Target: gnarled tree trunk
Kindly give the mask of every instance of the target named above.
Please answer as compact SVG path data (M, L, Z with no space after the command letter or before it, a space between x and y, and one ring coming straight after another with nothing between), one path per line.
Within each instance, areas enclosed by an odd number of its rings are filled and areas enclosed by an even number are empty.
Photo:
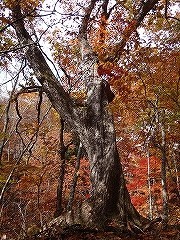
M94 119L94 121L90 122L86 125L87 135L81 137L82 144L86 150L90 164L90 174L92 186L92 197L91 201L92 205L92 218L96 223L100 225L104 225L108 219L117 219L120 225L126 226L129 221L134 224L140 227L142 223L141 221L142 219L132 204L126 187L122 169L116 145L114 126L113 119L108 109L103 109L99 118Z
M91 0L88 8L82 22L79 33L79 39L82 56L81 68L83 77L87 90L87 99L85 107L78 107L63 88L54 75L47 63L42 53L25 28L20 7L18 3L13 6L12 11L14 21L13 25L15 29L18 38L21 45L26 45L25 51L25 55L28 61L43 89L46 93L54 107L61 116L74 130L77 133L82 144L87 153L90 164L90 175L92 186L92 196L86 206L82 204L82 208L79 212L79 220L78 215L73 219L72 215L66 216L62 221L74 224L81 221L82 224L89 226L89 224L96 226L103 226L107 223L106 220L116 219L118 223L122 224L126 227L129 222L141 228L143 219L135 209L131 202L128 191L126 187L121 165L117 149L113 119L112 115L108 109L108 97L104 89L104 85L103 81L97 72L98 64L98 59L87 39L87 28L91 13L96 3L96 0ZM128 33L123 36L122 41L117 49L118 56L120 55L127 41L131 34L140 24L143 19L158 0L148 0L142 7L134 20L135 24L133 28L129 28Z

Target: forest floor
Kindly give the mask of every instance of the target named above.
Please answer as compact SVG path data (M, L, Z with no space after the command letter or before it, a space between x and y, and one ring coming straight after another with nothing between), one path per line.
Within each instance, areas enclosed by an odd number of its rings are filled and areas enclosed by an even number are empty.
M177 226L170 225L172 226L168 226L166 230L159 229L159 228L155 226L153 230L144 233L138 234L133 233L131 232L127 233L109 232L92 232L75 229L73 230L69 230L69 229L60 233L53 234L53 236L45 238L40 238L41 240L180 240L180 225L175 225ZM35 239L39 239L39 238L35 238Z

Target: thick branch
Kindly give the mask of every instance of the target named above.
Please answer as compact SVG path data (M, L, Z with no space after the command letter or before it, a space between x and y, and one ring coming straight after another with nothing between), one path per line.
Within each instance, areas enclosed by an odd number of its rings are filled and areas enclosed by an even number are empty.
M79 30L79 37L82 38L86 39L87 41L87 30L90 17L91 14L93 9L94 9L95 4L97 0L91 0L90 4L89 5L86 9L84 17L82 21L82 23Z
M130 23L125 29L122 34L122 38L120 42L113 48L111 53L110 56L108 52L106 55L107 56L105 60L105 61L109 61L113 62L114 61L118 61L122 53L124 48L130 37L133 33L140 25L150 10L152 10L155 5L156 4L157 4L159 0L147 0L145 3L144 0L138 12L134 18Z
M93 9L94 9L96 1L95 0L91 0L90 4L89 5L86 9L84 17L82 21L82 23L79 30L79 39L81 51L82 60L81 67L85 84L87 89L87 96L88 114L90 114L94 117L99 115L101 107L101 88L102 82L98 75L97 70L97 65L98 59L96 55L93 51L92 47L88 41L87 36L89 19Z
M100 41L99 41L102 45L102 47L105 41L105 35L107 24L107 22L109 15L107 12L107 8L108 6L109 0L104 0L104 1L102 5L101 23L101 27L100 25L101 29L100 36Z
M89 21L91 13L94 8L96 1L97 0L91 0L90 4L89 5L86 9L86 11L80 27L79 30L79 39L81 50L82 60L84 60L86 61L85 57L90 57L96 61L97 59L97 58L94 53L91 46L90 45L87 38L88 26Z
M18 3L17 4L12 10L12 14L14 21L13 28L14 26L15 31L20 43L22 46L27 45L25 49L25 54L38 80L41 84L43 86L43 90L45 91L54 107L61 115L64 119L65 119L71 124L72 124L73 112L73 103L69 96L69 94L65 92L65 91L59 82L54 75L52 71L48 65L42 53L27 31L24 24L22 16L21 9Z

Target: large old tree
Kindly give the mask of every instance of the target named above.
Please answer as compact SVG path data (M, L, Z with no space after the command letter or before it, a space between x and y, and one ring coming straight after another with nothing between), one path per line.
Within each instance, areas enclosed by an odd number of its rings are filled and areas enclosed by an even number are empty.
M159 0L132 1L130 15L126 15L128 11L128 1L97 0L79 1L54 1L54 8L51 12L52 15L61 8L61 4L67 7L68 14L64 11L62 14L72 20L69 21L76 27L73 37L78 40L78 47L80 50L81 57L79 61L79 67L76 74L76 78L82 80L85 87L86 99L79 105L56 77L48 63L46 57L41 50L38 40L34 38L35 34L33 30L29 31L32 20L34 25L38 23L38 18L43 14L40 10L40 5L35 1L28 2L19 0L17 1L4 1L7 7L10 9L9 22L8 26L12 26L14 30L19 43L17 50L21 49L21 56L26 58L29 66L33 71L35 76L43 90L46 93L52 104L61 117L73 130L78 136L87 154L90 165L90 176L92 187L92 196L87 203L82 204L80 211L76 212L76 216L70 216L67 221L70 223L79 223L90 226L103 226L113 220L120 226L126 228L128 224L142 228L144 220L132 205L128 191L126 187L118 152L116 145L116 139L112 113L110 111L108 107L109 101L113 100L113 95L108 86L107 80L103 74L103 67L110 65L112 69L120 63L122 55L127 43L148 14L152 14L151 10L158 4ZM125 19L121 22L122 26L116 27L117 38L113 39L113 18ZM70 81L73 75L69 72L62 68L65 75ZM73 11L73 6L78 6L79 10L79 16L75 10ZM78 15L77 19L73 16Z

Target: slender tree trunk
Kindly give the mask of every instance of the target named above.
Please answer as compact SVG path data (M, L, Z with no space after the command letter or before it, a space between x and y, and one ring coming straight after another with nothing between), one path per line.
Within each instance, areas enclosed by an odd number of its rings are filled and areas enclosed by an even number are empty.
M54 214L55 218L56 217L60 216L63 210L62 204L63 198L63 186L64 182L65 168L65 163L66 161L64 157L61 161L61 167L59 176L58 180L57 193L57 197L56 210Z
M150 170L151 172L150 165L150 160L149 149L147 149L147 161L148 161L147 165L148 169L147 167L148 180L147 178L148 182L149 198L149 217L151 221L153 219L153 215L152 202L152 198L151 183L151 177Z
M59 152L61 163L60 168L60 172L58 180L57 193L57 197L56 210L54 214L55 217L60 216L63 210L62 204L62 200L63 196L62 197L63 192L63 188L65 172L65 162L66 164L65 154L67 149L64 144L64 120L62 119L60 119L60 138L60 148Z
M168 220L168 199L167 188L166 171L166 167L167 163L166 165L167 160L166 157L166 153L164 149L162 152L162 157L161 174L161 178L162 188L162 192L163 208L163 219L164 225L166 225Z
M7 104L5 112L4 121L4 125L2 130L3 134L3 137L0 143L0 167L2 163L2 157L4 148L8 140L7 138L8 132L7 134L9 123L10 109L11 105L11 101L17 85L18 81L17 79L16 81L11 92L10 97Z
M166 174L167 176L166 170L167 164L166 147L166 137L164 124L161 120L160 124L162 140L161 149L162 156L161 171L161 175L162 191L163 209L163 221L164 227L166 227L168 219L168 198L167 187L167 183ZM164 117L164 112L163 115Z
M180 182L178 173L180 169L180 166L179 168L177 162L180 161L180 156L179 145L178 143L177 149L174 150L173 157L174 166L176 175L176 182L178 193L179 198L180 196Z
M73 203L75 192L75 191L77 184L78 176L78 172L80 168L80 162L82 155L82 145L80 142L79 147L76 160L75 172L74 175L71 187L70 192L69 200L67 206L67 211L73 210L72 209Z

